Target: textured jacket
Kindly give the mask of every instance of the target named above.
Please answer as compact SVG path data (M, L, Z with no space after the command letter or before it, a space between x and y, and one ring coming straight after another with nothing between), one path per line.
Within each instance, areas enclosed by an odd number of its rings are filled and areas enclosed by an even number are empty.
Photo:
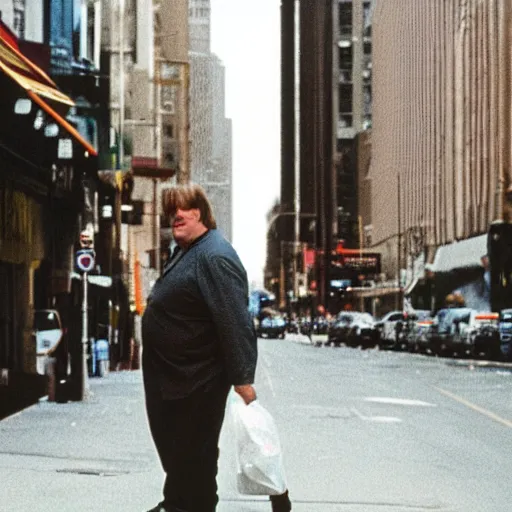
M217 230L210 230L191 245L186 251L177 250L154 286L148 300L148 304L142 319L143 370L146 392L159 394L161 398L170 399L183 397L219 378L232 385L251 384L254 380L257 357L257 340L253 324L248 311L248 285L246 272L236 252Z

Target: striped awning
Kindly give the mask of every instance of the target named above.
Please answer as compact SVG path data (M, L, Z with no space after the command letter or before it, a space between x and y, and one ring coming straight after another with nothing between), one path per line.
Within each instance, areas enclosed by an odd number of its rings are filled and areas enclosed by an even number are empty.
M58 89L56 84L47 74L29 59L17 48L16 43L12 38L7 38L0 30L0 70L26 91L28 97L49 116L66 132L92 156L97 156L97 150L62 116L49 104L47 100L73 107L76 103L69 97Z
M0 70L11 78L26 91L30 91L51 100L71 106L75 104L73 100L63 93L58 90L57 86L49 76L22 53L19 49L14 46L13 41L9 41L0 34Z

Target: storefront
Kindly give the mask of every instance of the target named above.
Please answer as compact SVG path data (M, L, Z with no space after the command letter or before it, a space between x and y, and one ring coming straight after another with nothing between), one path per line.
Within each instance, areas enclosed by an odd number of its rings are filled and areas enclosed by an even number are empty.
M63 295L69 294L72 265L73 245L78 235L78 218L83 205L82 177L95 173L96 151L64 117L74 102L61 92L47 74L25 57L18 49L15 40L4 38L0 30L0 110L2 117L0 128L0 287L3 299L0 303L0 367L2 374L0 388L1 416L27 405L45 393L45 381L38 378L36 372L35 344L32 334L33 311L37 308L58 307Z

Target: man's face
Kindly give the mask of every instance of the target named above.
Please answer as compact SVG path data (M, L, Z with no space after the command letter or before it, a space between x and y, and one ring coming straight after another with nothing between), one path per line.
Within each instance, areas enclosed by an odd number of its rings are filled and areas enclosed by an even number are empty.
M173 216L171 214L171 224L173 236L175 240L178 244L189 244L198 236L204 227L200 220L200 213L199 209L191 208L193 209L178 209Z

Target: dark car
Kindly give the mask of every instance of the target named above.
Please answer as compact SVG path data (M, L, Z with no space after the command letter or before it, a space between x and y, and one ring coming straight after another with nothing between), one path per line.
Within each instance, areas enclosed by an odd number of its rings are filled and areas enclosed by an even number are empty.
M361 346L363 349L377 346L379 342L380 333L378 328L376 327L374 318L368 313L357 313L355 316L353 321L350 326L347 342L347 345L353 347Z
M345 313L340 313L336 318L329 328L328 333L328 339L327 344L331 344L335 346L338 346L343 343L343 344L347 343L350 327L354 320L356 313L350 312Z
M484 356L486 359L497 360L502 360L502 354L500 348L501 343L499 325L499 314L491 312L480 312L475 314L471 332L473 340L473 356L478 357Z
M499 324L500 346L500 350L502 357L505 361L512 361L512 309L505 309L500 312L499 318Z
M285 319L279 316L269 316L262 319L257 329L257 333L259 337L276 338L284 339L287 325Z

